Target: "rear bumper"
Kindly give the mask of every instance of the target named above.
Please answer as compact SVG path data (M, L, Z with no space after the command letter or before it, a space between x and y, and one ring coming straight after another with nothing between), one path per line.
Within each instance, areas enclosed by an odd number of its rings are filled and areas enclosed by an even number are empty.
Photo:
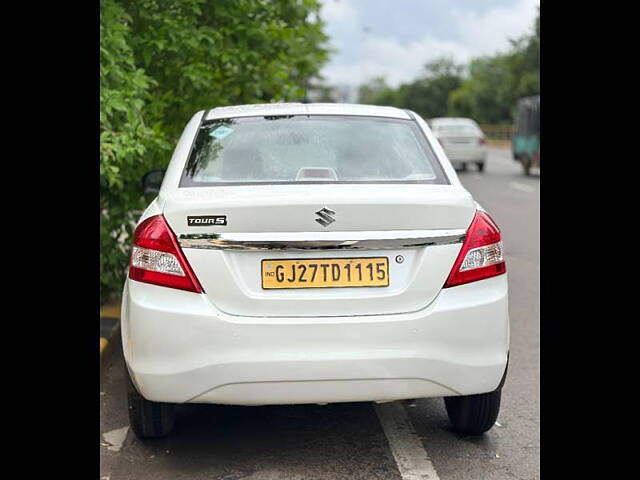
M457 151L445 150L447 157L451 162L455 164L467 162L482 162L486 161L487 153L486 148L480 148L476 149Z
M218 311L205 296L127 280L123 293L122 324L123 348L126 362L139 392L149 400L176 403L214 403L248 405L380 401L426 397L475 394L494 390L500 383L506 366L509 341L507 298L507 274L493 278L443 290L428 307L418 312L404 314L343 317L268 318L231 316Z

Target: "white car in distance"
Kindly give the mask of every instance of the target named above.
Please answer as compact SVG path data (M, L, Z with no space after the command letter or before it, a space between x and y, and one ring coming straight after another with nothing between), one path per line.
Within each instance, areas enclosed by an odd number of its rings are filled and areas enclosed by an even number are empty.
M485 136L479 126L474 120L467 118L450 118L440 117L431 119L429 123L434 134L444 150L449 160L456 167L466 171L468 163L474 163L480 172L484 171L487 154L487 148Z
M156 171L144 176L145 190L158 192L136 225L129 271L123 290L121 330L129 383L128 401L131 429L141 438L162 436L172 429L176 405L190 403L261 405L373 401L377 402L443 396L452 425L462 434L479 434L491 428L497 418L509 352L508 285L501 236L497 225L464 188L425 121L413 112L389 107L334 104L281 104L222 107L196 113L184 130L165 173Z

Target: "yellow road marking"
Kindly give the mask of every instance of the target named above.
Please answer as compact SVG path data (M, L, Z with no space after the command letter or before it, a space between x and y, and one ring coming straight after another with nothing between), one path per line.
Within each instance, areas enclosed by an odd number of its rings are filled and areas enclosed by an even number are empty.
M109 304L111 305L106 305L101 308L100 315L102 317L120 317L120 311L121 305L119 304Z
M101 307L100 312L100 317L104 317L119 318L121 315L121 303L111 303ZM107 338L101 337L100 340L100 354L102 355L108 345L109 341Z

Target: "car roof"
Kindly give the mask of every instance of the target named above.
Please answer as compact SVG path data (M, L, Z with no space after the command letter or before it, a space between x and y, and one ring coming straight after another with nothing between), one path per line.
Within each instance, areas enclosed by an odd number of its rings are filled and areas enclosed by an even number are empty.
M209 120L234 117L263 116L290 115L348 115L382 117L404 119L412 119L407 111L395 107L337 103L270 103L268 104L254 104L223 107L219 107L206 111L204 120Z

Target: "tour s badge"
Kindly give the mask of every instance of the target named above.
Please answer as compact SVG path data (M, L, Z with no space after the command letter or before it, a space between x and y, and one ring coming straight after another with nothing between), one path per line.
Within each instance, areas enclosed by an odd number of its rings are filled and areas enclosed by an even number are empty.
M205 215L203 216L188 216L187 219L188 226L202 226L223 225L227 225L227 219L226 215Z

